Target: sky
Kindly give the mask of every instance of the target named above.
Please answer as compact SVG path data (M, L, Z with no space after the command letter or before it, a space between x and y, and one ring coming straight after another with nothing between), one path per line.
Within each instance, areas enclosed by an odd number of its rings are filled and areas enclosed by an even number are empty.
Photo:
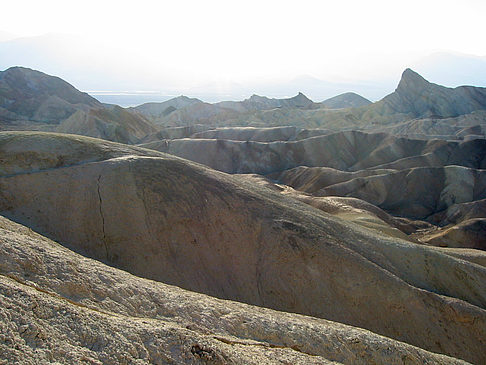
M78 52L86 54L75 61L98 64L109 63L126 74L138 73L141 78L157 78L171 85L203 85L210 82L233 82L243 84L261 83L287 79L304 75L331 81L368 80L394 74L398 78L401 71L416 60L436 52L450 52L486 57L486 43L484 39L484 21L486 14L486 0L414 0L400 1L366 0L318 1L305 0L293 1L254 0L156 1L141 0L137 1L86 0L82 1L50 0L37 1L17 0L3 3L0 30L0 41L15 37L30 37L48 34L60 34L78 39Z

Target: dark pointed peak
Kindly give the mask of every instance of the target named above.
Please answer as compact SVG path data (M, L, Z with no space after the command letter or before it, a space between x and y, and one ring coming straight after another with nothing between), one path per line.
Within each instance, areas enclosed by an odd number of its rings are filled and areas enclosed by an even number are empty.
M294 101L298 101L300 103L304 103L309 104L314 103L308 97L301 92L300 91L297 95L289 99L290 100Z
M403 73L400 81L396 90L397 92L405 91L413 89L421 89L429 85L429 82L419 74L407 67Z
M254 94L248 99L251 101L257 101L268 100L268 98L264 96L256 95L258 94Z
M311 101L310 100L306 95L301 92L297 92L299 93L294 97L290 99L300 99L307 100Z
M423 82L427 82L421 75L409 68L406 68L402 74L402 79L415 80L419 80Z

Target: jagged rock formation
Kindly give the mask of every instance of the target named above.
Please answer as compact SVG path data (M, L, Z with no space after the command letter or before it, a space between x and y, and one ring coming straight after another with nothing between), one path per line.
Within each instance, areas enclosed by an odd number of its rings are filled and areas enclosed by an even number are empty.
M143 279L78 255L27 228L0 217L0 326L1 330L0 358L10 363L35 359L40 362L76 363L81 362L116 364L124 362L157 363L271 364L284 362L293 364L364 363L427 363L460 364L465 362L433 353L354 327L319 319L254 307L239 303L220 300L164 284Z
M357 208L369 212L372 216L365 220L381 219L387 226L382 231L397 229L407 234L412 241L455 247L484 247L480 239L471 240L472 236L460 235L462 241L448 244L427 238L432 234L437 236L439 232L432 227L423 227L427 223L402 222L376 214L376 210L380 208L393 215L413 220L422 219L439 226L450 225L438 217L456 204L471 203L485 198L484 169L486 165L486 140L480 139L467 141L417 140L396 137L384 134L370 134L352 131L294 141L279 141L268 143L212 139L193 139L170 140L148 143L143 146L199 162L219 170L232 173L251 173L268 174L273 179L301 191L321 197L328 196L354 197L371 205ZM245 129L229 128L201 132L200 137L256 138L256 132L265 133L266 139L280 129ZM318 199L307 197L297 198L329 213L337 202L328 200L334 198ZM482 218L486 217L483 209L470 218ZM415 234L418 229L423 229L422 235Z
M371 101L355 93L351 92L347 92L325 100L319 104L321 104L326 107L332 109L351 108L355 108L364 106L368 105L372 103Z
M454 117L470 113L477 110L482 110L486 109L486 88L467 86L463 86L452 89L431 83L427 81L421 76L412 70L406 69L395 92L369 107L361 117L365 120L370 120L385 117L395 121L417 118L432 117Z
M126 143L136 143L141 141L145 136L156 132L157 128L144 117L117 106L105 106L87 94L79 91L69 84L59 78L26 68L20 67L14 67L0 73L0 130L39 130L78 134Z
M260 142L207 139L186 139L157 141L141 145L143 147L158 150L201 163L218 170L230 173L251 173L268 174L300 166L324 166L342 170L355 171L368 168L403 169L424 166L444 166L453 164L475 168L486 168L486 140L472 140L467 142L432 140L415 140L397 137L385 134L365 133L354 131L347 131L295 141L277 141L268 143Z
M306 97L303 93L299 92L296 96L289 98L283 99L269 98L264 96L252 95L251 97L240 102L230 101L225 101L214 104L216 106L236 111L242 113L256 111L269 110L279 108L289 108L308 109L316 106L313 101Z
M71 154L69 144L59 143L57 148L40 168L27 162L41 158L49 143L41 143L45 135L32 135L39 143L25 152L25 144L15 139L23 134L3 134L0 154L8 147L8 164L11 171L0 178L0 213L48 236L70 248L140 276L215 296L286 311L301 313L354 325L422 348L478 363L485 362L483 350L486 336L486 293L483 285L486 273L475 253L469 262L440 250L381 235L375 231L337 218L262 186L170 156L105 142L99 146L91 139L51 135L47 138L72 138L79 151ZM92 162L91 151L99 150L100 156ZM106 300L107 305L118 306L119 300ZM117 298L131 298L133 295L121 295L117 287ZM78 162L60 156L77 156ZM110 153L122 156L110 159ZM84 290L83 298L91 295Z
M250 98L245 100L241 103L246 110L263 110L279 108L310 108L315 104L302 93L300 91L297 95L291 98L283 99L273 99L256 95L252 95Z
M486 171L456 166L445 166L447 167L405 169L395 172L367 177L361 177L333 185L316 192L317 195L327 195L350 196L362 199L380 207L395 215L417 219L424 219L455 204L466 203L486 198Z

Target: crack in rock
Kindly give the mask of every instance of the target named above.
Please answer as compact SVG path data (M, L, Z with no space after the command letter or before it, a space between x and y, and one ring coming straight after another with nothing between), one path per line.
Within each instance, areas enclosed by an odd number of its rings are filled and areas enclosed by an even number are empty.
M105 221L102 209L102 201L100 189L101 174L100 174L97 180L97 190L99 201L99 210L101 218L102 224L102 231L103 235L102 240L104 245L106 257L106 260L109 261L108 246L107 248L106 238L105 225Z

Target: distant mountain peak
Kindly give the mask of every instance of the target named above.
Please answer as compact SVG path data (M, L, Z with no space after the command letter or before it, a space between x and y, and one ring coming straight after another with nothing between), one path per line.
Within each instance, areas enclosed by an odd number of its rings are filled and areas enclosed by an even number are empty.
M403 73L400 81L396 90L398 92L421 89L425 87L430 84L426 79L416 72L409 68L406 68Z
M293 99L298 99L311 101L306 95L301 92L297 92L299 93L294 97L290 98Z
M324 100L321 104L329 108L334 109L357 107L365 106L371 104L371 101L365 98L360 95L353 92L348 92L341 94L331 98Z
M251 95L249 99L250 101L263 100L268 100L269 98L255 94Z
M289 99L287 99L290 104L289 106L298 107L308 107L314 104L312 100L311 100L305 95L301 92L300 91L297 95Z
M486 88L467 86L463 86L455 88L449 88L429 82L415 71L407 68L403 73L400 81L395 91L377 103L374 109L382 116L386 115L389 116L396 114L398 119L404 120L404 118L452 117L468 114L476 110L486 110Z

